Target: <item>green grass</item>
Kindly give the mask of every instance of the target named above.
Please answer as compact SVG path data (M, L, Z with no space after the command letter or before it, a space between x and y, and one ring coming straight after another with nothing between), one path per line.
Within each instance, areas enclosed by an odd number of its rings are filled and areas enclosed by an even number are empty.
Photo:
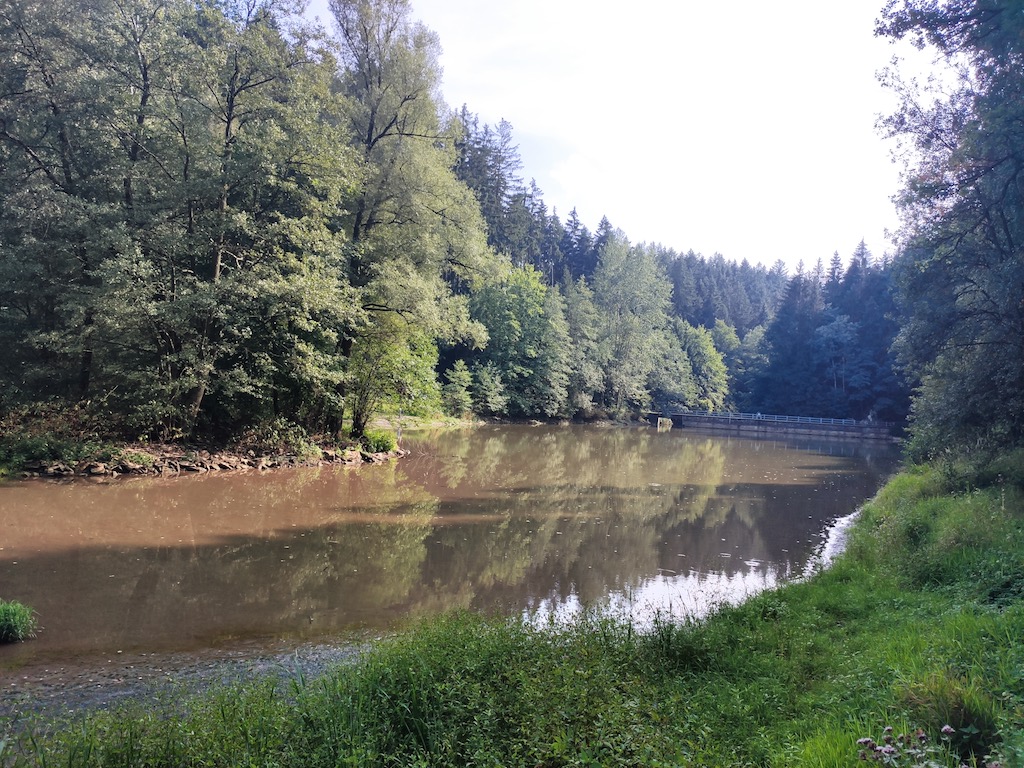
M34 636L37 624L33 609L16 601L8 602L0 599L0 643L20 642Z
M431 620L322 677L286 686L265 682L210 692L189 702L184 716L172 718L154 704L53 726L48 736L12 736L5 760L14 765L172 766L186 765L363 766L858 766L859 738L883 740L886 726L910 741L890 765L984 765L989 754L1007 766L1024 766L1024 605L1020 588L1024 546L1021 489L1003 483L951 494L941 473L919 467L893 480L866 510L855 528L848 551L830 569L813 578L723 609L705 621L659 621L644 631L626 621L599 615L585 616L572 625L538 627L519 620L489 620L467 613Z

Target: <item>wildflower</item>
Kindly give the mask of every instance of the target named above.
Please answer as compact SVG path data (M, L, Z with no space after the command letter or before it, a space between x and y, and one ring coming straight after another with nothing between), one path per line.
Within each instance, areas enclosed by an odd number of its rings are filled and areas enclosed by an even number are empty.
M897 754L897 749L891 745L885 745L878 750L881 754L889 756Z
M956 733L954 728L948 724L945 724L941 729L941 733L945 736L950 736Z

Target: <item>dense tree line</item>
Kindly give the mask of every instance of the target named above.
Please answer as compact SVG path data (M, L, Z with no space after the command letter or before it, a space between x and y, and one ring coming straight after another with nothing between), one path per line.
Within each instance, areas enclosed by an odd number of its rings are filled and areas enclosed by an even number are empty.
M630 241L605 218L592 233L573 209L563 223L534 182L524 183L511 124L484 125L467 107L452 112L440 96L439 40L412 17L408 0L331 0L332 32L308 25L293 0L0 0L0 391L0 410L9 411L40 401L85 402L110 415L110 429L128 437L227 439L282 423L318 434L361 433L379 408L521 417L613 416L637 409L751 409L898 419L907 403L887 351L894 334L893 267L859 248L849 263L789 277L781 262L770 268Z

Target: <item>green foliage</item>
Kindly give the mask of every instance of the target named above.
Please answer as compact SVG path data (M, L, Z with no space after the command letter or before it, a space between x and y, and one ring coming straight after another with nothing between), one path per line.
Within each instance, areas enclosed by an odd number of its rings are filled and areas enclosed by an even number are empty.
M509 415L517 416L543 415L550 417L564 413L567 404L569 373L569 336L564 317L562 303L557 291L549 291L542 282L540 273L530 266L522 269L513 268L496 280L487 283L474 294L471 305L472 315L488 330L488 345L477 357L481 365L499 368Z
M7 601L0 599L0 643L7 643L20 642L35 636L37 625L36 618L32 609L16 601Z
M600 253L600 261L594 277L594 302L600 313L598 347L604 375L603 405L615 413L621 413L629 407L646 406L649 401L648 379L657 366L658 354L663 347L668 319L670 288L661 271L652 248L642 246L631 248L623 233L615 232L609 236Z
M858 738L859 760L895 766L907 766L913 768L926 768L951 764L958 757L949 747L951 726L943 726L942 743L933 743L927 733L919 728L915 732L897 733L892 726L886 726L878 742L869 737Z
M403 0L339 0L331 4L334 38L305 24L297 2L159 0L31 3L4 0L0 21L0 243L0 411L49 396L69 402L103 396L117 419L104 433L130 439L227 441L282 418L312 433L338 435L347 412L357 434L376 409L392 407L424 414L441 406L430 347L441 345L486 378L472 389L482 413L520 417L592 415L647 406L653 397L666 407L724 407L725 397L764 410L752 381L768 371L764 345L737 348L736 339L770 323L786 288L785 268L737 264L653 245L632 247L605 217L592 234L573 209L563 225L534 184L524 185L510 123L482 127L466 107L455 116L440 99L439 41ZM888 338L883 283L870 271L835 279L835 316L800 339L815 352L794 361L777 342L772 349L788 381L814 380L786 407L900 418L900 396L881 346ZM701 349L683 350L669 320L716 330L730 377L725 386ZM464 411L465 396L454 388L446 408ZM921 398L920 424L930 421Z
M249 451L257 455L293 455L301 459L318 459L323 455L321 450L301 426L282 418L277 418L250 427L240 437L237 444L238 450Z
M902 423L908 411L908 386L894 374L894 357L890 349L896 335L893 268L887 261L875 261L862 241L855 250L845 272L840 271L841 263L835 261L827 280L820 260L813 271L800 270L789 282L782 304L765 329L763 343L744 351L745 380L741 386L745 392L739 399L770 413L789 413L836 418L875 419Z
M693 382L696 390L694 399L686 405L709 411L720 410L725 403L729 394L726 366L721 353L716 347L711 333L702 327L695 328L684 322L676 321L673 326L674 335L690 362Z
M29 405L9 411L0 421L0 466L12 472L20 471L27 465L34 462L61 463L72 466L87 460L109 461L116 450L101 436L112 431L105 421L102 404L85 402L73 407L54 401Z
M399 318L384 314L367 327L363 335L354 343L347 369L347 400L351 405L352 426L351 435L356 438L361 437L373 413L386 403L392 403L396 410L401 409L414 413L428 413L438 409L441 395L435 372L438 356L436 344L425 332Z
M446 382L442 387L442 400L445 411L452 416L460 418L468 414L472 408L472 399L471 390L473 386L473 379L472 374L463 360L457 360L445 375Z
M568 407L571 412L590 415L603 389L602 357L599 344L600 316L594 301L594 294L583 277L576 281L568 280L565 285L565 316L571 341L568 358L569 370L568 395Z
M1024 264L1020 246L1024 232L1024 174L1021 127L1024 114L1024 78L1018 63L1024 52L1024 28L1016 3L1003 0L940 4L908 0L887 6L877 31L894 39L906 37L932 48L956 76L933 81L957 83L945 91L888 73L886 81L900 98L900 107L885 123L891 134L902 141L907 160L906 187L899 201L903 212L902 251L897 262L902 326L897 346L901 363L921 384L914 397L911 447L918 458L1013 447L1024 439L1024 352L1021 342L1020 309L1024 300Z
M366 451L370 453L385 453L394 451L397 447L397 441L395 435L390 431L379 429L370 429L365 432L360 439L361 444Z
M495 416L505 414L508 404L508 399L501 373L497 366L489 363L473 367L472 371L473 383L471 392L475 411L482 414Z

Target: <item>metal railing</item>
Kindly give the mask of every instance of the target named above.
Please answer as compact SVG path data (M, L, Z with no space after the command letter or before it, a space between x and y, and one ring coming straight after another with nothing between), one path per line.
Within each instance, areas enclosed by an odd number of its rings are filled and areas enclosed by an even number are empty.
M690 412L672 415L681 417L692 416L710 417L721 420L806 424L848 426L857 426L887 428L893 425L882 421L826 418L780 415L774 414L691 411Z

